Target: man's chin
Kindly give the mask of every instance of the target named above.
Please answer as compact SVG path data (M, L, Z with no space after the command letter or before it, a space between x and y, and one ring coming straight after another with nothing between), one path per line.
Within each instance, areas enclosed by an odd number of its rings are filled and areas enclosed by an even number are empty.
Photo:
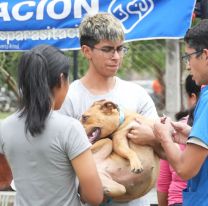
M117 67L113 68L115 67L112 68L112 67L108 69L109 73L113 76L113 75L117 74L119 68Z

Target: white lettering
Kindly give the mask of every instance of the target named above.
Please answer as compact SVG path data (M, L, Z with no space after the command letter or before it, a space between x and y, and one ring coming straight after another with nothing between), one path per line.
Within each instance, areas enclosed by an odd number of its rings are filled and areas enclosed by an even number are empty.
M91 3L91 8L89 5L86 0L78 0L74 2L74 17L77 18L81 18L82 16L82 6L85 9L88 14L94 14L98 12L99 10L99 1L97 0L92 0Z
M39 20L43 20L44 18L44 14L43 16L44 12L44 8L47 2L47 0L41 0L37 7L37 12L36 19Z
M12 21L13 19L19 21L27 21L31 19L32 18L43 21L44 19L44 15L48 15L50 19L58 20L65 19L71 14L75 16L72 18L82 18L83 14L83 13L94 14L99 12L99 0L93 0L89 1L85 0L74 0L72 6L72 0L41 0L37 1L31 0L25 0L17 3L11 7L10 7L8 2L0 3L0 18L2 18L4 22L8 21ZM73 11L72 9L73 6ZM82 11L87 11L85 12Z
M0 3L0 18L3 18L3 21L10 21L11 20L8 12L8 3Z
M16 41L25 40L47 40L51 39L55 40L67 38L73 38L78 37L79 33L77 28L72 29L62 29L50 28L48 25L47 29L43 30L35 30L27 31L29 30L23 31L0 31L0 41L6 41L7 44L10 44L11 41L18 40Z
M28 5L30 7L34 6L37 4L33 1L23 1L25 2L21 2L15 5L12 10L12 14L15 19L20 21L24 21L28 20L33 16L33 12L26 12L26 14L24 15L20 15L20 8L24 5Z
M15 36L15 37L17 40L18 41L22 40L23 38L23 33L20 31L18 31Z
M146 1L142 0L142 2L139 2L139 9L144 12L148 10L148 5ZM142 5L142 3L143 3L143 4Z
M47 7L47 12L50 17L54 19L63 19L65 18L70 14L71 10L71 1L67 0L54 0L50 2ZM61 3L59 2L63 2L63 9L62 13L59 14L55 13L55 6L57 3Z

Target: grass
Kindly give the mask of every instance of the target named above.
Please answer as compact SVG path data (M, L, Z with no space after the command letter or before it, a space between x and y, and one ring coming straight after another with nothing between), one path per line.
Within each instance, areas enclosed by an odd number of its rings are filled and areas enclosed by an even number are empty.
M12 113L6 112L0 112L0 119L3 119L10 115Z

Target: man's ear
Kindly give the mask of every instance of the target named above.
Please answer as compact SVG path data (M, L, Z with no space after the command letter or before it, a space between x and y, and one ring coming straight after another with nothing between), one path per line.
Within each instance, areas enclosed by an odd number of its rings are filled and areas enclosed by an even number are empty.
M204 49L203 51L206 56L206 60L208 61L208 49Z
M63 73L61 73L59 77L58 84L56 86L57 88L61 88L62 86L66 84L66 79Z
M91 57L92 51L90 47L86 45L83 45L81 48L81 50L84 56L89 60L91 59Z
M60 75L61 86L65 85L64 86L67 84L69 84L69 78L68 80L62 72Z

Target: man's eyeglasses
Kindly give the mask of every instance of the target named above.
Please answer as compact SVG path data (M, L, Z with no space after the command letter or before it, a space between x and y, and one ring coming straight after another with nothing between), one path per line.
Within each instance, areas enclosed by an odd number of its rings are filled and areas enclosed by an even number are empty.
M116 51L119 55L120 56L122 57L127 53L128 49L127 47L121 46L120 46L116 48L108 46L104 46L106 47L99 48L95 47L92 47L90 48L98 50L104 53L102 54L107 58L112 58L114 55Z
M198 50L200 51L196 51L189 54L186 54L181 57L182 59L185 63L189 62L192 55L201 53L204 51L202 50Z

